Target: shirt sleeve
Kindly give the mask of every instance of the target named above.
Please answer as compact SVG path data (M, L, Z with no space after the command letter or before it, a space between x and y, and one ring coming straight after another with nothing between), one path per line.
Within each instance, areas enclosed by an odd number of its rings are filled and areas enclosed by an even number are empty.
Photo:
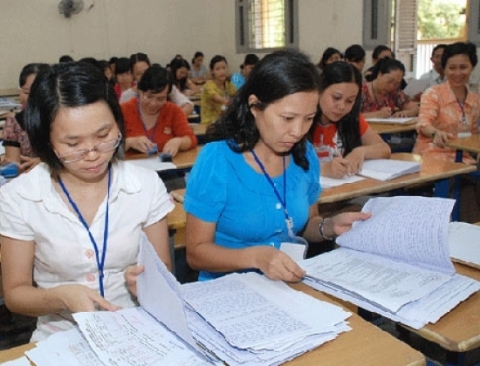
M217 222L226 203L226 161L220 148L220 143L210 143L203 148L196 161L188 177L184 206L186 212L206 222Z
M26 241L30 241L34 240L34 234L28 224L25 220L21 210L21 205L14 199L19 196L14 192L10 192L9 187L5 186L0 189L0 234L11 238Z
M5 127L4 125L3 133L4 145L20 147L19 138L20 127L18 123L15 118L16 117L8 117L5 122Z
M188 136L192 143L190 147L191 148L197 147L197 138L192 129L189 125L187 118L185 114L179 107L173 104L170 104L170 107L173 120L172 127L173 125L173 135L176 137L181 137Z
M307 143L306 155L309 162L309 174L310 184L308 192L308 201L310 206L316 203L321 193L320 178L320 163L313 146L311 143Z
M440 102L439 97L435 91L435 88L429 88L422 94L418 119L416 126L417 132L420 132L420 128L427 126L431 126L434 121L437 120L439 114L440 108Z
M360 136L363 136L368 129L369 128L369 124L368 123L362 113L361 115L360 113L359 118L359 122Z
M180 107L181 107L186 104L192 104L193 106L193 102L186 96L180 92L176 86L172 85L172 88L169 94L170 101L176 105Z

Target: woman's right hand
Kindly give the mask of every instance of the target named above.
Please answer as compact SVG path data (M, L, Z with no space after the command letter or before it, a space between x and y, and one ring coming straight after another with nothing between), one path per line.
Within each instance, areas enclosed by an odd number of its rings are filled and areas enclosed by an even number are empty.
M392 111L390 107L386 106L377 111L377 117L380 118L388 118L392 116Z
M65 308L74 313L79 312L89 312L101 309L101 310L114 311L121 309L121 307L112 304L102 297L99 292L86 286L75 284L73 285L62 285L46 290L46 298L48 302L50 299L58 299L63 304Z
M147 154L149 150L150 150L156 145L145 136L138 136L136 137L130 137L126 139L126 150L130 149L131 148L143 153Z
M265 276L273 280L280 280L288 282L298 282L304 277L305 271L285 253L271 246L257 246L247 249L251 250L254 259L255 267L262 271Z
M450 133L436 129L432 141L435 145L439 147L444 148L448 142L448 140L454 138L454 136Z
M346 159L342 157L335 157L330 163L330 169L327 169L326 176L337 179L341 179L351 174L350 162ZM329 172L327 171L330 170Z

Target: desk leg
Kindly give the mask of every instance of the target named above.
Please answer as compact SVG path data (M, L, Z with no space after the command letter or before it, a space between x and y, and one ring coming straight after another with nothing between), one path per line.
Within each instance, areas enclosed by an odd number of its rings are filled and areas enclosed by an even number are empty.
M176 230L174 229L169 229L169 243L171 262L172 274L175 275L175 255L174 240L174 236L176 232Z
M446 355L446 366L466 366L466 352L458 352L448 351Z
M461 185L461 176L454 176L454 183L453 198L455 199L455 203L454 207L452 211L452 221L459 221L460 215L460 207ZM435 183L435 192L433 196L443 198L449 198L450 194L450 179L444 179Z

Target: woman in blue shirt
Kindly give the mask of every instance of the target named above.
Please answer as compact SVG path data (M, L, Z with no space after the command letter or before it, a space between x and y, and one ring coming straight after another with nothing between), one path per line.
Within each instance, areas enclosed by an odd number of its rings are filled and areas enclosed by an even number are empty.
M288 281L298 281L306 274L287 254L279 249L282 242L298 242L298 232L308 241L317 242L334 237L350 229L353 221L367 219L369 214L355 213L344 213L329 219L319 217L317 201L320 192L318 159L312 146L305 137L311 127L318 109L319 93L319 76L316 68L305 55L293 50L286 50L270 54L257 64L243 87L238 92L222 118L213 125L209 133L213 141L203 148L189 176L185 200L187 215L186 242L187 248L187 259L191 267L201 270L199 280L215 278L232 271L259 270L269 278Z
M243 64L240 66L241 72L237 73L234 73L231 78L231 81L234 85L237 90L244 85L246 80L250 74L255 65L258 63L259 59L257 55L253 54L247 54L245 57Z

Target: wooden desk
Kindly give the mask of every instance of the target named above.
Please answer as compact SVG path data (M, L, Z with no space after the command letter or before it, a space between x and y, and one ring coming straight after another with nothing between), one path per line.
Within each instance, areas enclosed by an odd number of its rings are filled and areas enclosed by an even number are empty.
M375 131L379 134L391 134L411 131L415 131L416 129L416 120L414 120L410 123L406 124L380 123L369 123L369 126Z
M480 134L476 134L469 137L463 138L459 138L453 139L448 141L447 146L458 150L465 151L473 153L480 153Z
M189 125L192 129L195 135L199 136L200 135L205 135L208 125L206 124L194 123L190 123Z
M449 190L449 183L448 179L457 175L469 173L477 169L473 166L469 166L462 163L449 162L430 158L423 158L418 155L406 153L396 153L392 155L392 159L410 161L422 161L421 171L417 173L410 174L387 181L380 181L367 178L361 181L353 183L325 189L320 196L318 202L321 203L331 203L346 200L365 195L381 193L418 184L430 182L437 182L436 189L436 194L440 197L447 197Z
M288 366L328 365L343 366L360 365L421 366L426 364L426 359L421 353L362 319L357 314L353 314L348 320L352 330L341 334L334 340L322 345L313 351L304 354L284 364ZM0 362L11 360L22 356L26 350L31 349L34 345L28 344L0 352ZM296 284L291 287L302 291L318 299L330 302L333 301L321 293L303 284Z
M177 156L173 157L173 162L177 167L177 169L190 169L194 164L198 155L201 150L203 146L198 146L195 148L190 150L177 152ZM128 160L147 158L147 155L142 153L135 154L129 155L125 158Z

